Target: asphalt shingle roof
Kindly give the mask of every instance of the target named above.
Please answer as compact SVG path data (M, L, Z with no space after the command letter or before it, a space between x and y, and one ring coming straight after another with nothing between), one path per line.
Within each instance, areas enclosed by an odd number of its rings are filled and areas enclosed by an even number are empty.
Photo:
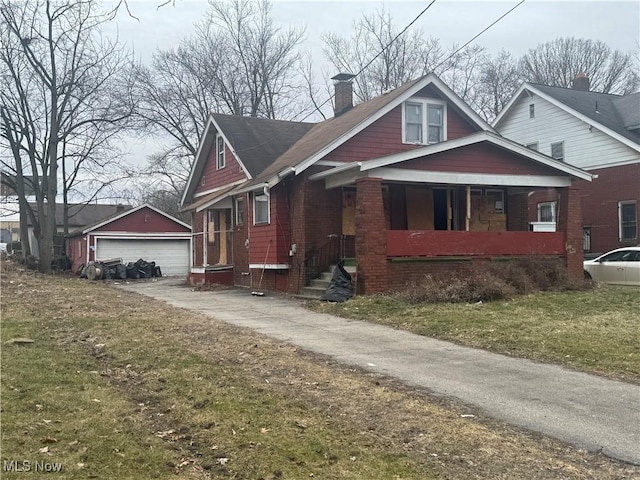
M536 84L530 84L535 88L559 101L568 107L582 114L634 142L640 144L640 132L631 130L628 127L640 126L640 94L635 94L622 96L609 94Z

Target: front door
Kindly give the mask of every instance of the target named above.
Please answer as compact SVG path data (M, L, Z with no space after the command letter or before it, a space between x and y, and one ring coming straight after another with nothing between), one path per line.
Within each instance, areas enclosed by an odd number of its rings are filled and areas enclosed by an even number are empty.
M208 211L208 217L206 251L206 263L210 265L229 265L232 258L231 245L232 226L231 217L231 209L213 209Z

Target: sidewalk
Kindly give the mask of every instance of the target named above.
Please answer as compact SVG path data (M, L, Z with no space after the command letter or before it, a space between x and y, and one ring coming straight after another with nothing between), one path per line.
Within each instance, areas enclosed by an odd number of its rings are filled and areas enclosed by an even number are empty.
M342 363L356 365L365 369L397 378L409 385L427 389L435 394L453 397L482 410L485 414L520 427L548 435L591 451L600 451L613 458L640 465L640 387L550 365L499 355L365 322L343 319L306 310L295 300L278 296L252 297L249 291L236 289L207 292L196 292L177 284L176 280L166 279L155 282L133 283L118 287L165 301L174 306L203 313L222 321L251 329L282 341L293 343L307 350L331 356Z

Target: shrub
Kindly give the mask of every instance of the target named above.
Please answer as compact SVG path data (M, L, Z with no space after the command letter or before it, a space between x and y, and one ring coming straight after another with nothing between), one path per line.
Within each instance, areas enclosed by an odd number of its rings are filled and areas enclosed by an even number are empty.
M471 273L444 276L436 278L428 275L421 282L408 285L397 294L399 298L409 303L470 303L502 300L525 294L542 291L586 290L593 287L593 282L581 280L575 281L569 279L564 266L558 259L532 257L513 260L489 262L474 266Z

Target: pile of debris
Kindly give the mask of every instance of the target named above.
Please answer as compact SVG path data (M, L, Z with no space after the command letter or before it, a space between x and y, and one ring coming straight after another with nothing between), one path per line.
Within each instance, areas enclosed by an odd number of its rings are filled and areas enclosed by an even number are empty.
M122 263L122 259L110 259L96 262L89 262L82 270L80 278L88 278L89 280L130 279L145 279L155 277L162 277L161 268L154 262L148 262L142 259L124 264Z

